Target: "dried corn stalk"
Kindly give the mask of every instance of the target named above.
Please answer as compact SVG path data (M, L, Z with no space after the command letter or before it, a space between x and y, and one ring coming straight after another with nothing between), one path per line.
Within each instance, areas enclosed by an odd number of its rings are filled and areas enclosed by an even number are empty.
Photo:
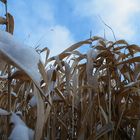
M22 118L28 127L33 129L35 132L34 139L40 140L43 139L54 140L59 139L63 140L70 139L84 140L103 139L113 139L119 140L139 138L139 126L140 106L139 101L140 91L139 87L140 83L140 74L139 70L140 62L140 57L137 55L140 51L140 47L136 45L130 45L124 40L119 40L115 42L108 41L100 37L93 37L87 40L76 43L57 56L48 58L49 51L47 48L39 52L46 51L46 60L45 64L42 64L37 53L32 49L23 45L22 43L17 43L8 33L0 32L0 59L2 63L10 64L11 77L7 77L7 67L0 67L0 79L1 83L0 90L0 108L3 110L8 110L9 103L7 103L8 93L8 87L7 87L9 79L11 83L11 111L15 112L20 111L23 113ZM6 116L2 114L0 121L0 139L6 140L8 136L8 124L5 124ZM87 53L83 53L78 50L83 47L87 47Z

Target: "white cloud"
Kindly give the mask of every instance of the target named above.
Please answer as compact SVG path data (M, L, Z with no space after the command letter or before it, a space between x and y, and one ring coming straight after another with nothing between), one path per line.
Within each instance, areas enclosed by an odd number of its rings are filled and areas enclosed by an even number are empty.
M115 33L118 38L125 38L129 40L131 40L135 37L136 33L136 28L134 24L133 19L135 15L136 14L140 12L140 1L138 0L97 0L81 1L79 0L78 3L76 1L75 6L75 13L82 17L88 17L91 19L95 19L96 16L96 19L99 14L105 22L113 29ZM96 24L98 24L101 22L98 20L99 23ZM100 29L103 30L103 28ZM95 24L94 22L93 25ZM99 32L101 32L100 30Z
M74 40L70 32L66 27L58 25L57 25L53 27L52 28L51 32L46 39L47 41L48 39L48 47L50 47L51 51L51 53L55 55L59 53L62 53L60 52L67 48L74 43Z
M55 55L61 52L68 47L74 42L74 40L70 31L68 28L59 24L57 24L57 22L55 19L53 5L52 5L45 0L40 1L36 0L33 2L27 4L26 0L24 2L22 1L16 2L16 4L13 2L12 2L14 6L11 10L11 13L14 15L15 19L16 26L15 29L15 36L21 40L25 42L24 43L29 45L33 47L37 47L35 46L40 45L43 47L46 47L46 45L49 49L50 47L51 55ZM14 7L14 11L13 10Z
M41 33L36 36L30 36L32 37L29 40L29 44L33 44L31 45L35 47L38 45L41 45L41 47L47 47L49 48L51 52L51 56L54 55L56 55L60 53L74 43L74 40L70 31L65 26L57 25L53 25L55 26L47 27L48 28L43 27L43 26L36 29L35 31L35 35L38 33Z

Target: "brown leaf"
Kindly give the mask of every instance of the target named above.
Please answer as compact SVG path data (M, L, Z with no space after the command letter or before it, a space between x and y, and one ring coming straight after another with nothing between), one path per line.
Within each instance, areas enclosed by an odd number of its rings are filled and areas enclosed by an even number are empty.
M13 34L14 30L14 20L13 16L9 13L6 14L7 20L7 22L6 31L12 34Z
M120 40L116 41L113 45L123 45L121 44L128 46L129 44L124 40Z
M44 115L45 112L43 99L42 98L39 91L35 85L34 86L34 93L37 99L37 119L35 131L35 140L41 140L42 138L43 131L45 118L45 113Z
M131 63L140 62L140 57L139 56L137 57L131 58L125 61L120 62L116 65L119 65L127 63Z

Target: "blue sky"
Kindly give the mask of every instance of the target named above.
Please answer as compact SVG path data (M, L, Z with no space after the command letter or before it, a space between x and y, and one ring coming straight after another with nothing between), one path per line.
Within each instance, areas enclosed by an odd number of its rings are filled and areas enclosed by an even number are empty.
M131 43L135 43L140 44L139 39L140 41L140 32L139 34L140 28L140 0L8 0L8 11L14 16L15 20L15 29L14 36L19 40L33 47L38 46L36 45L41 45L41 47L49 47L51 51L52 55L58 54L59 53L72 44L78 41L86 39L90 37L90 31L92 31L92 35L96 35L103 36L105 30L106 38L113 40L112 32L102 23L99 17L100 16L114 31L117 39L125 39ZM1 13L1 17L4 13L4 8L2 4L0 5Z

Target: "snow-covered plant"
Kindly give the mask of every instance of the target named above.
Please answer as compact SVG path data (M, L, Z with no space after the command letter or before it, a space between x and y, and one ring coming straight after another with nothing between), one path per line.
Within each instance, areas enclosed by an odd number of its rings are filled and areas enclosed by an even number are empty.
M58 55L53 57L49 57L49 50L46 48L39 52L46 51L46 56L45 63L42 63L37 52L32 48L17 42L12 36L7 33L0 31L0 60L7 66L4 68L0 68L0 82L1 80L0 92L0 140L6 140L8 136L9 124L7 117L10 111L16 112L20 109L23 113L23 121L18 114L12 113L10 121L13 125L13 127L9 137L10 140L32 140L30 139L41 140L44 138L49 140L56 139L66 140L69 139L88 140L99 139L115 139L119 140L128 139L134 139L139 140L140 138L139 134L140 128L139 121L140 111L140 59L139 55L140 51L140 47L134 44L130 45L124 40L120 40L113 42L100 37L95 36L83 41L77 43L71 46ZM87 52L81 51L83 46L87 48Z

